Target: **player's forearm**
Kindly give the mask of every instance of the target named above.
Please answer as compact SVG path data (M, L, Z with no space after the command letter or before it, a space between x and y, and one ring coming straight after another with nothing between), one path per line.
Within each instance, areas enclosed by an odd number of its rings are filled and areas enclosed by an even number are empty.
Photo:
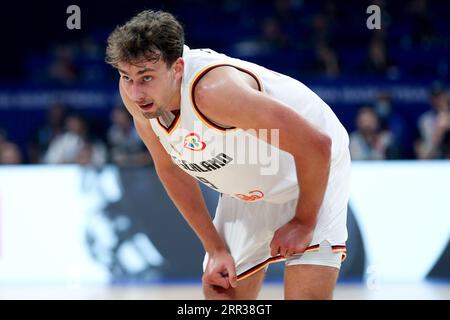
M322 204L328 181L330 169L331 157L331 141L329 138L325 138L322 142L316 145L306 157L295 157L296 161L297 174L300 191L300 196L296 212L296 217L304 224L308 226L315 227L317 217L320 207Z
M226 245L216 230L213 224L197 181L190 176L179 169L176 168L172 170L157 170L159 177L171 199L200 240L205 250L210 253L220 250L226 250Z

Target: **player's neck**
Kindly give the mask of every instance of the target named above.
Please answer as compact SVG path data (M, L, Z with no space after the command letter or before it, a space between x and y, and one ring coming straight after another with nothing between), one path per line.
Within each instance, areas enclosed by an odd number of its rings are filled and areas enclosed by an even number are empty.
M168 111L175 111L180 110L181 98L181 79L177 84L178 88L176 91L176 93L172 98L168 106L167 112Z
M180 110L180 98L177 99L179 100L172 100L170 104L168 106L167 111L173 112L174 111Z

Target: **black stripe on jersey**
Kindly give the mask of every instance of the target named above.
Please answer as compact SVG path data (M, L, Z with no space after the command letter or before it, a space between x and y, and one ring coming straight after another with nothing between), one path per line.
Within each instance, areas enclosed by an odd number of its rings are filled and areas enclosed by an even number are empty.
M235 127L225 127L221 126L210 120L202 113L201 112L197 106L195 100L195 90L196 86L203 76L207 74L210 71L218 67L227 66L233 67L252 76L256 81L258 86L258 90L261 91L262 87L257 77L253 73L248 70L242 68L231 64L219 64L210 67L203 71L195 80L192 86L191 93L192 102L195 109L205 122L206 122L210 125L220 130L224 131L228 130L235 129Z
M159 117L158 116L157 121L162 128L163 128L169 135L171 131L176 124L179 119L180 115L180 110L175 110L177 111L172 111L172 115L173 113L175 117L170 125L167 127L161 122Z

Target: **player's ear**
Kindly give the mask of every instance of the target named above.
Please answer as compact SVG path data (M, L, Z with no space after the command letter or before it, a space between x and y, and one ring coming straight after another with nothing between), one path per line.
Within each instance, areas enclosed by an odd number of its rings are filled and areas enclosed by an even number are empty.
M172 70L174 71L174 75L176 79L181 79L182 76L184 71L184 59L181 57L180 57L173 63Z

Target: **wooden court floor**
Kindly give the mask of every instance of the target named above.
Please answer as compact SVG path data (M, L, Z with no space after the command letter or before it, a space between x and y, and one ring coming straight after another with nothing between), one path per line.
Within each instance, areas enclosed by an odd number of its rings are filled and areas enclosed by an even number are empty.
M197 284L170 284L166 285L155 284L144 286L93 286L79 285L57 286L0 286L0 299L4 300L17 299L35 299L64 300L68 299L107 300L202 300L201 287ZM362 284L338 284L333 297L337 300L407 300L414 299L437 300L450 300L450 283L421 283L419 284L396 284L382 285L372 288ZM283 289L281 283L265 283L258 299L267 300L278 300L283 298Z

